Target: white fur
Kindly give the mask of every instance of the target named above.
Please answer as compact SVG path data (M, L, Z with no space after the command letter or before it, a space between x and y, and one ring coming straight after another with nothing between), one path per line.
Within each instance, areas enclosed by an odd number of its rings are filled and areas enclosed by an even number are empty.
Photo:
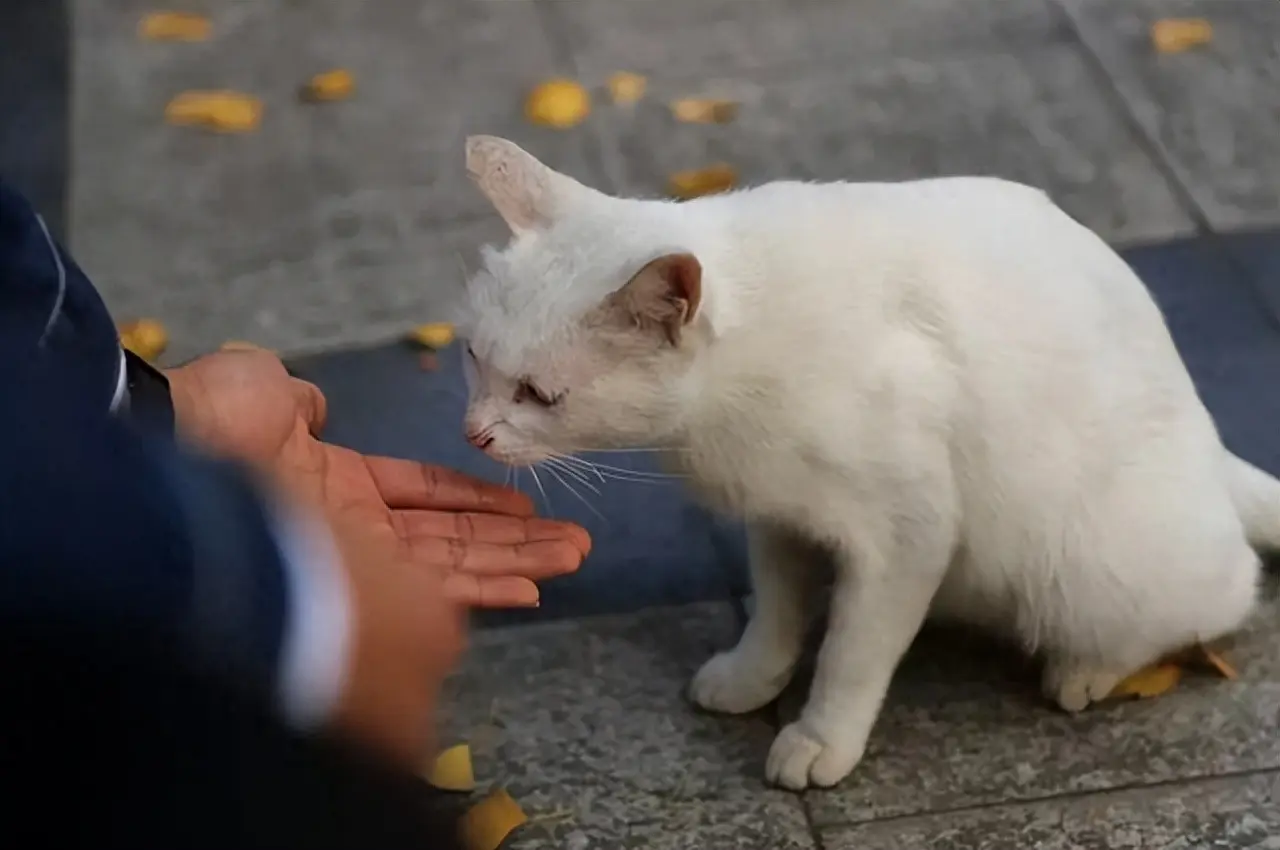
M834 784L858 763L896 665L928 614L960 619L1011 635L1046 658L1045 692L1073 712L1106 695L1120 678L1163 653L1238 629L1254 607L1260 570L1253 546L1280 545L1280 482L1226 452L1188 376L1156 305L1134 273L1106 244L1035 189L990 178L945 178L893 184L774 184L682 204L609 198L571 181L555 189L554 215L490 259L471 289L471 338L487 376L476 386L467 424L494 435L493 455L522 464L587 447L637 443L670 447L703 498L748 520L756 610L737 647L709 661L692 682L692 698L709 709L744 713L775 699L794 669L804 633L805 584L814 564L834 554L837 568L828 627L809 699L798 721L781 730L768 757L767 776L788 788ZM673 351L651 355L642 371L625 360L599 365L583 315L654 257L673 250L693 253L702 263L702 299L689 333ZM570 389L564 408L529 411L502 394L522 369ZM541 167L512 145L502 154L507 170Z

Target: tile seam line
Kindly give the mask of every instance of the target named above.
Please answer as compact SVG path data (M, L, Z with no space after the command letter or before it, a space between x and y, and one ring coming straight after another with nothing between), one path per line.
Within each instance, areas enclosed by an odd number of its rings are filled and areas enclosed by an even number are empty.
M1280 777L1280 764L1243 770L1185 776L1150 782L1134 782L1096 789L1068 791L1060 793L1026 797L1018 797L929 810L850 820L816 821L818 829L823 831L916 820L921 821L936 817L975 812L1005 807L1028 806L1042 803L1104 797L1120 793L1153 789L1184 787L1224 780L1241 779L1272 775Z
M1103 58L1087 39L1079 21L1062 0L1048 0L1058 17L1071 30L1082 57L1103 90L1108 94L1112 105L1116 107L1139 148L1146 153L1194 224L1197 236L1209 236L1215 233L1206 213L1173 165L1171 154L1162 143L1146 130Z

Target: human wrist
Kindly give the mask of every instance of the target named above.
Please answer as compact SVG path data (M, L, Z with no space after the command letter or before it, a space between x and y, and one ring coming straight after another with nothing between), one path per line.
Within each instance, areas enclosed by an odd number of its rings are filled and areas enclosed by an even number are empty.
M188 367L176 367L171 369L160 370L164 376L168 380L173 407L176 432L180 435L190 437L198 437L202 431L201 424L205 417L206 406L204 399L204 392L199 379Z

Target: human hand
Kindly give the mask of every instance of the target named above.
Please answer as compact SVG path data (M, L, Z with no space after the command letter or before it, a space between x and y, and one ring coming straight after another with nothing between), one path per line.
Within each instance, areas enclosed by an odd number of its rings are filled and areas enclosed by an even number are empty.
M463 651L465 630L461 608L445 593L445 573L434 569L421 569L383 528L341 516L330 519L330 530L347 577L347 599L354 621L348 631L346 676L331 722L377 753L412 770L420 768L427 754L435 748L434 720L441 687Z
M444 588L450 599L472 606L508 607L537 605L536 581L575 571L591 547L588 534L577 525L533 517L532 502L524 495L442 468L405 460L368 456L317 440L328 410L318 387L290 376L278 357L260 348L220 351L168 372L179 432L195 442L249 462L267 471L298 498L321 509L331 521L367 531L397 546L416 564L438 567L445 572Z

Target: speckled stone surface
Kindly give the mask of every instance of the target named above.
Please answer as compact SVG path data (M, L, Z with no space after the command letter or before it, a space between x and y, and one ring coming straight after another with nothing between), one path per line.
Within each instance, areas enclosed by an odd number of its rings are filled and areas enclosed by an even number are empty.
M516 836L512 848L826 848L1074 848L1275 848L1280 782L1280 609L1274 580L1256 625L1224 650L1241 675L1234 683L1195 670L1159 699L1111 704L1072 718L1046 704L1037 691L1037 667L1017 653L969 632L929 627L900 669L862 765L838 788L791 795L764 786L761 769L775 728L792 717L806 683L804 671L776 708L741 717L717 717L696 711L683 697L688 678L713 651L734 642L741 616L726 602L662 608L624 615L479 632L465 665L447 686L444 744L467 741L472 747L480 788L506 787L532 818Z
M183 8L209 12L216 37L202 44L145 43L135 36L138 19L154 5L140 0L105 3L76 1L71 222L72 247L120 317L159 316L170 327L174 357L184 357L237 337L292 352L387 338L415 324L439 318L444 288L460 276L457 251L474 249L481 237L466 224L488 211L462 169L463 139L472 132L511 136L559 168L607 189L592 131L561 133L535 130L522 119L523 96L531 83L562 69L536 3L432 2L190 2ZM266 106L261 128L247 135L219 135L164 123L164 105L183 89L234 88L261 97ZM301 104L297 90L312 74L342 66L354 73L358 89L350 101L318 105Z
M910 56L775 77L699 84L693 94L725 94L743 102L736 122L725 125L679 125L671 116L665 101L690 92L682 83L654 82L654 97L633 110L610 110L606 126L621 153L621 180L629 192L648 195L662 193L670 172L724 161L737 168L744 185L778 179L895 180L954 174L993 174L1044 188L1071 213L1110 240L1122 242L1150 240L1188 232L1193 225L1146 151L1137 143L1122 114L1111 105L1096 74L1074 45L1051 43L1022 51L960 56Z
M1154 850L1158 848L1226 848L1264 850L1280 847L1280 773L1268 772L1248 777L1129 790L1105 795L1092 795L868 824L864 826L827 830L821 834L823 850L1029 850L1076 850L1080 848L1115 850Z
M1032 46L1071 38L1070 30L1048 0L1027 0L1015 3L999 0L794 0L782 3L765 0L645 0L641 3L613 0L578 0L548 4L562 22L578 68L590 80L599 81L618 68L692 82L779 69L825 68L872 63L903 54L979 52L1016 46Z
M899 671L861 765L835 790L810 792L807 796L815 823L824 826L1173 781L1280 768L1280 737L1275 734L1280 716L1280 603L1270 602L1251 631L1239 637L1227 654L1241 675L1234 683L1208 675L1189 675L1175 690L1157 699L1096 707L1072 717L1048 704L1038 692L1038 668L1015 653L976 637L940 630L922 636ZM793 695L780 704L784 721L799 702Z
M629 848L807 848L812 846L799 799L763 785L763 758L773 730L765 715L725 718L697 713L684 698L684 688L697 667L718 649L732 645L739 630L738 616L727 602L651 610L631 615L495 630L478 634L465 665L446 688L446 742L465 741L471 745L479 782L508 788L533 820L512 847Z
M1276 167L1276 150L1280 148L1280 114L1274 109L1280 85L1280 3L1263 0L1063 0L1087 42L1094 51L1139 122L1161 150L1216 230L1280 224L1280 171ZM1157 18L1204 17L1214 25L1213 43L1176 55L1160 55L1150 46L1149 27Z
M282 3L191 1L184 8L211 13L218 35L205 44L140 42L134 32L147 0L72 1L75 38L70 243L120 318L160 317L172 331L171 359L181 359L233 338L250 339L293 354L382 340L440 316L463 261L480 242L495 237L484 203L464 177L460 147L470 132L505 134L581 180L605 189L650 194L663 191L666 175L723 157L752 182L781 178L897 179L942 173L996 173L1044 186L1073 213L1116 242L1146 241L1187 233L1193 225L1154 148L1124 109L1133 106L1149 131L1154 118L1173 127L1193 116L1198 134L1165 146L1195 198L1224 196L1235 206L1266 214L1277 208L1266 101L1272 64L1262 12L1216 12L1270 0L1235 0L1215 8L1231 74L1254 81L1236 93L1224 77L1184 70L1205 62L1205 53L1158 61L1160 74L1176 74L1154 107L1142 106L1128 64L1153 62L1140 38L1118 45L1105 16L1124 13L1075 4L1071 19L1051 0L282 0ZM236 87L264 98L264 125L255 134L229 137L165 125L166 101L182 89ZM552 74L574 74L596 92L596 111L581 126L561 133L533 128L521 116L529 86ZM743 103L740 121L725 127L675 125L663 105L670 96L727 93ZM352 69L357 95L343 104L301 105L296 92L311 74L337 66ZM599 86L618 68L652 74L652 95L639 109L607 104ZM1127 96L1119 97L1092 53L1077 41L1077 23ZM1229 167L1199 168L1196 157L1215 164L1229 151Z

